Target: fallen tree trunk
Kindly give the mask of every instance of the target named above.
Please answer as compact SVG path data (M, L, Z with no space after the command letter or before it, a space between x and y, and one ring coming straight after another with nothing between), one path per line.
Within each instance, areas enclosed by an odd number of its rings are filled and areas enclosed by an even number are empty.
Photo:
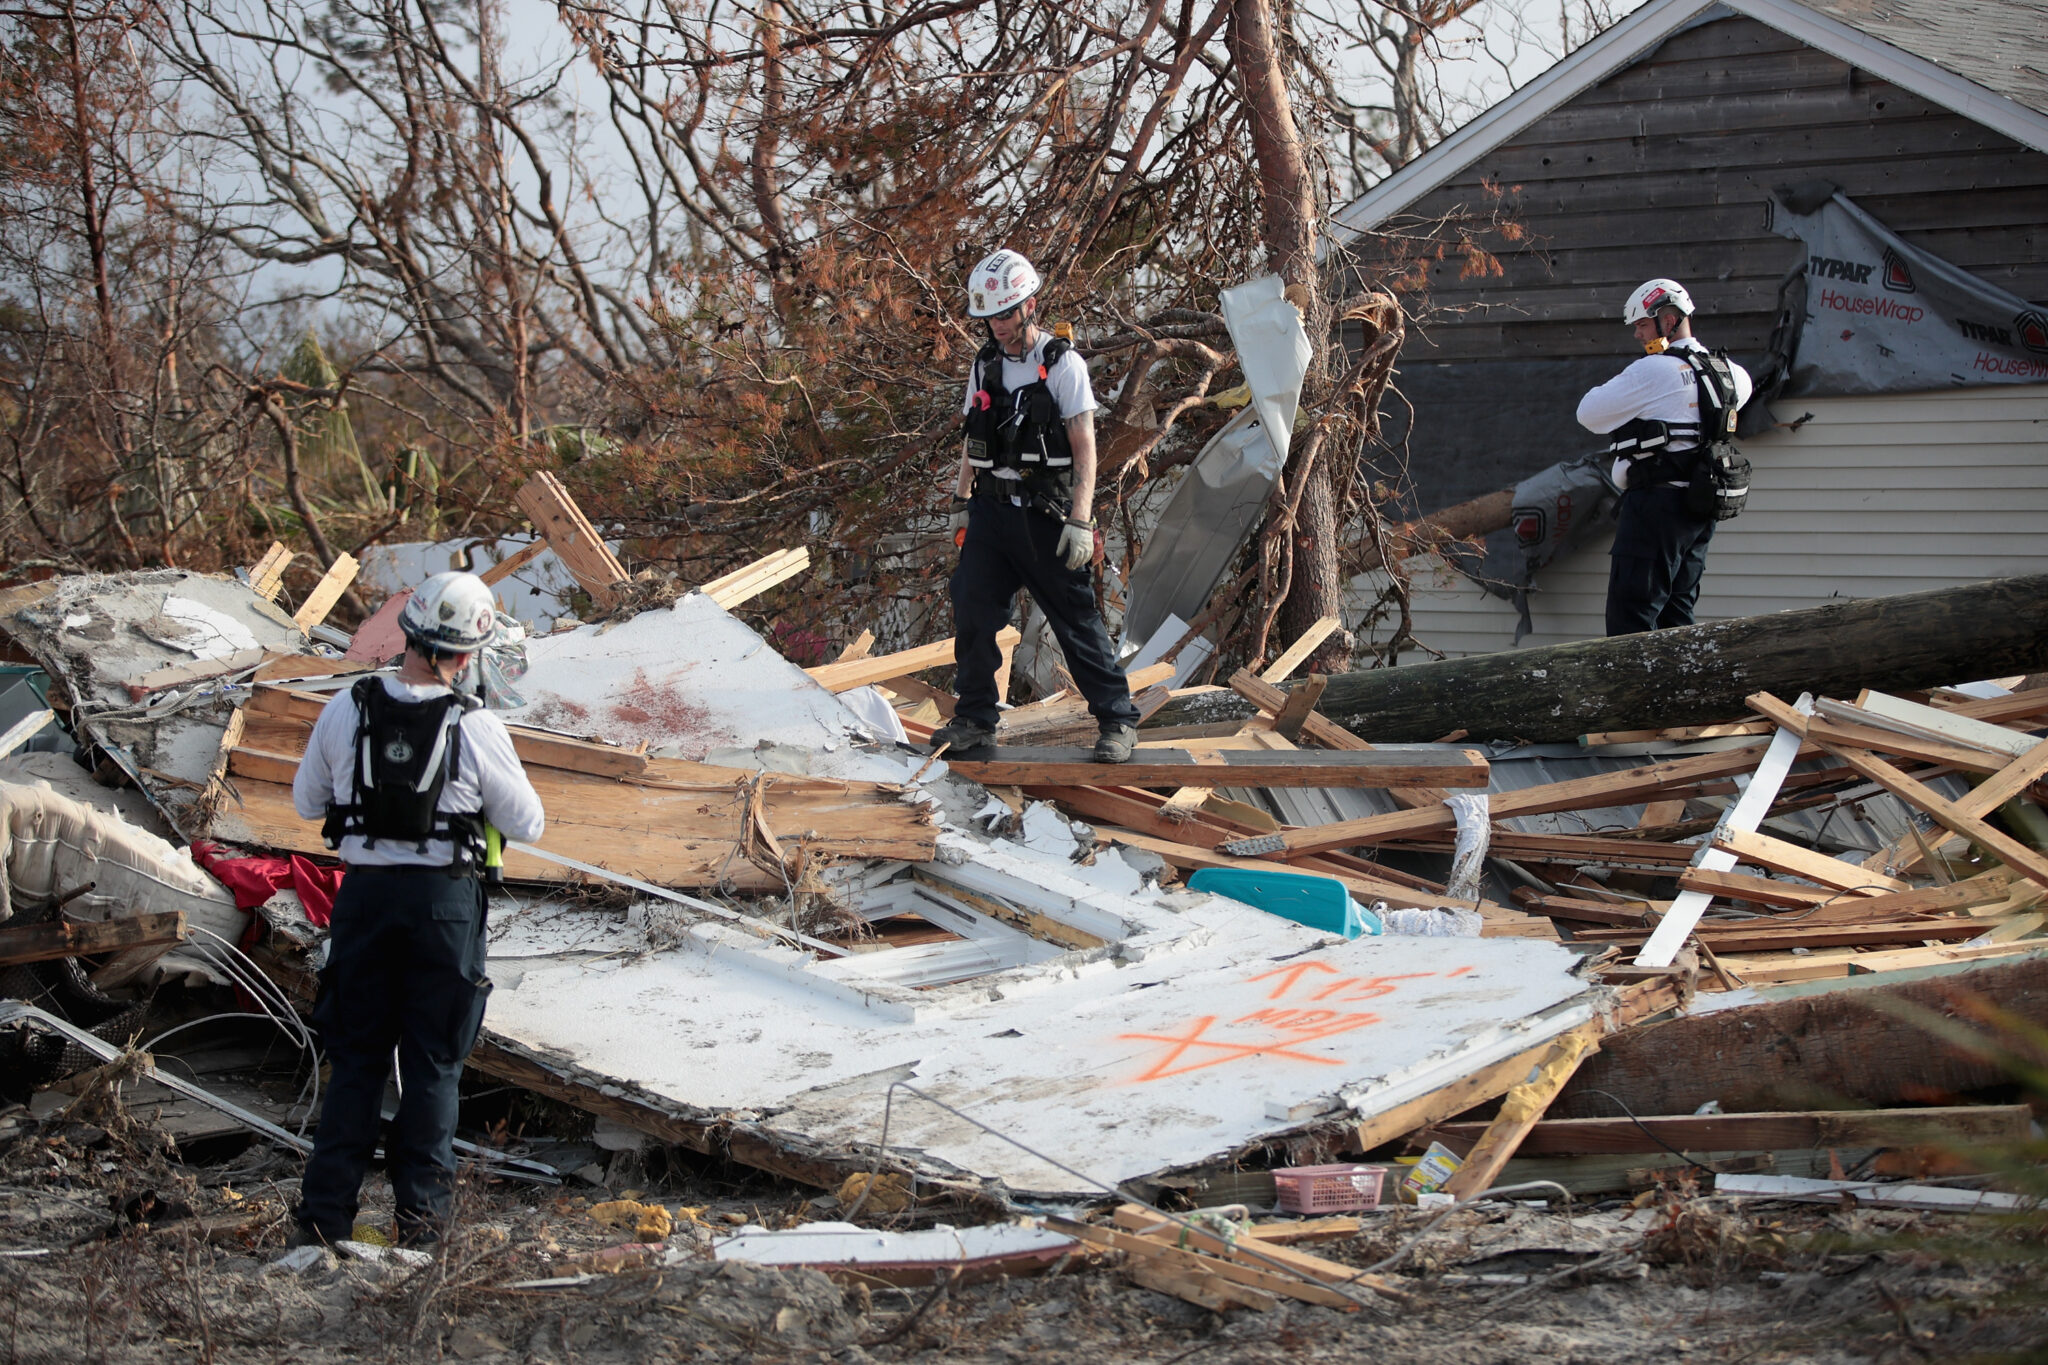
M1371 742L1433 741L1457 729L1473 740L1569 741L1589 732L1705 724L1731 720L1749 712L1745 697L1759 690L1790 698L1803 691L1848 698L1864 687L1896 691L2030 672L2048 665L2048 575L2035 575L1633 635L1332 676L1321 697L1321 712ZM1250 715L1250 706L1230 692L1175 699L1151 718L1158 726L1208 723Z

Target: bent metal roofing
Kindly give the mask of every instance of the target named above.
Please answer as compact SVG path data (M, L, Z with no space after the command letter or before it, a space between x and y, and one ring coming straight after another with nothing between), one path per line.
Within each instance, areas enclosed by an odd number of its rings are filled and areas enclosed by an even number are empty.
M1651 0L1333 215L1333 233L1346 237L1373 229L1450 180L1468 165L1604 79L1639 60L1690 24L1736 14L1747 16L2039 151L2048 151L2048 34L2048 8L2018 0L1777 0Z

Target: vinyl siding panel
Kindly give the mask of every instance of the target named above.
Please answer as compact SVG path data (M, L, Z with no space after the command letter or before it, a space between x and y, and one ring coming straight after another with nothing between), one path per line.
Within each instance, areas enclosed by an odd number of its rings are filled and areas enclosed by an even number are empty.
M1828 601L1920 591L1990 578L2048 572L2048 384L1897 395L1781 400L1773 410L1788 420L1811 414L1797 429L1775 431L1741 443L1755 470L1748 512L1716 531L1697 614L1704 621L1816 606ZM1430 649L1458 656L1512 647L1516 612L1431 557L1411 564L1413 635ZM1542 570L1532 600L1534 629L1524 648L1602 636L1609 536ZM1380 586L1370 575L1354 584L1354 611L1363 611ZM1408 664L1431 657L1417 649L1399 659Z

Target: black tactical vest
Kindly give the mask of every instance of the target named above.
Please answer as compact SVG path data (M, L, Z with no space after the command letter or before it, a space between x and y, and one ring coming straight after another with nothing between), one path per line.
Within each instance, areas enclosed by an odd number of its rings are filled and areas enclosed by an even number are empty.
M977 355L974 369L978 387L966 418L966 443L969 465L978 470L1011 469L1020 471L1036 491L1055 481L1063 488L1073 460L1065 421L1046 381L1051 371L1072 347L1068 340L1054 336L1044 342L1036 380L1012 392L1004 387L1002 355L999 345L991 340Z

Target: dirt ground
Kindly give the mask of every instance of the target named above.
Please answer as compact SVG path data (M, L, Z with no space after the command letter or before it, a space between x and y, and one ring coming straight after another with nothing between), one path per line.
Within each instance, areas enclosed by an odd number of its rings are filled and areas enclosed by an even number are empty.
M90 1117L0 1112L0 1341L7 1361L578 1361L1311 1361L1390 1358L1453 1365L1609 1365L1621 1361L1807 1362L2048 1358L2048 1298L2039 1285L2048 1250L2042 1224L1786 1205L1730 1206L1684 1192L1557 1209L1496 1203L1455 1211L1423 1235L1425 1217L1404 1209L1371 1216L1359 1237L1312 1248L1325 1257L1366 1266L1405 1249L1393 1277L1412 1297L1348 1313L1286 1301L1276 1312L1219 1315L1134 1285L1116 1259L1068 1261L1055 1276L912 1290L838 1283L818 1271L760 1269L711 1259L710 1239L745 1222L778 1228L836 1215L817 1192L681 1153L611 1161L614 1188L573 1179L560 1188L465 1180L460 1227L428 1265L283 1251L298 1159L257 1144L208 1165L175 1161L143 1115L101 1107ZM664 1205L676 1224L664 1248L615 1252L635 1234L602 1226L589 1209L619 1195ZM388 1189L373 1176L362 1223L389 1226ZM576 1284L522 1288L522 1283L604 1270Z

